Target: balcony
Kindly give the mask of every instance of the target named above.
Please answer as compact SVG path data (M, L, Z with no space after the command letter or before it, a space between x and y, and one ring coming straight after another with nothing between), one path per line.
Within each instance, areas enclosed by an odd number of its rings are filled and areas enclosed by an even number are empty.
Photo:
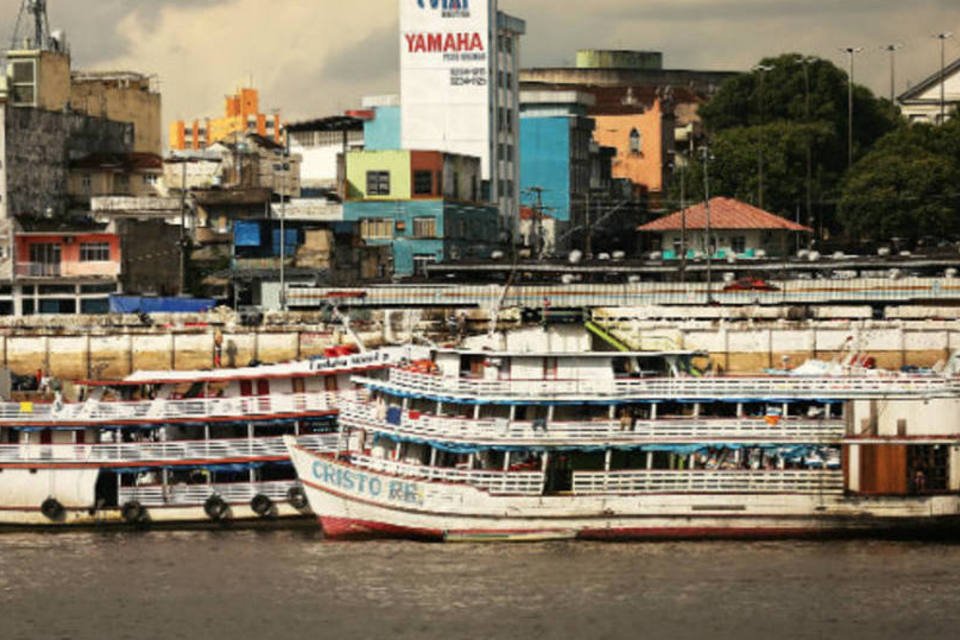
M39 279L87 278L116 278L120 276L121 268L119 263L110 261L98 262L69 262L65 261L57 263L27 262L17 262L15 269L15 273L18 278Z

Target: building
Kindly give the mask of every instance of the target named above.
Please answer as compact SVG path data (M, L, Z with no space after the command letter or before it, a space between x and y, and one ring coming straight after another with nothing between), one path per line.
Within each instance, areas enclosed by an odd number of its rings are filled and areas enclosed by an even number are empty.
M71 79L70 107L77 112L111 121L133 124L133 152L159 155L163 153L161 109L162 103L161 95L156 87L156 77L134 72L124 72L106 71L102 72L82 71L72 71Z
M10 297L6 303L14 315L57 314L96 314L109 312L109 295L120 292L121 260L120 239L113 225L84 220L65 221L45 218L20 217L14 224L14 274Z
M650 234L653 239L652 248L659 250L665 260L675 260L683 257L685 251L688 258L696 259L706 256L709 250L717 259L742 258L781 257L793 252L798 235L814 233L813 229L790 221L740 201L728 198L718 197L710 200L709 209L702 203L658 219L638 228L639 233ZM707 241L707 230L708 220L711 240Z
M960 107L960 57L944 68L942 74L940 70L899 96L898 101L903 114L911 123L915 122L937 124L941 123L941 111L947 119Z
M127 153L123 154L93 153L71 162L69 166L68 185L68 195L75 207L88 211L91 207L91 199L95 197L112 196L129 196L137 198L145 198L159 195L163 173L163 160L159 155L148 153Z
M309 193L318 195L323 191L338 191L342 183L343 174L340 160L349 150L364 149L366 121L374 117L373 112L349 112L343 116L335 116L288 124L286 129L289 136L291 153L302 158L300 173L302 188Z
M721 83L737 74L732 72L663 69L663 53L639 51L580 50L575 67L537 68L521 70L521 85L524 90L571 89L590 93L596 99L588 114L596 120L595 138L599 145L617 148L612 177L629 180L637 186L637 197L649 200L647 204L651 210L661 210L661 200L667 190L678 139L685 148L703 131L697 109L719 89Z
M369 244L391 246L394 276L405 277L420 273L425 265L449 260L488 257L498 245L498 216L496 208L482 201L482 162L477 158L436 151L393 150L389 151L353 151L347 155L347 199L344 204L344 220L360 223L360 237Z
M178 120L171 123L169 129L169 148L176 151L191 150L201 150L231 136L246 134L255 134L279 144L283 143L282 121L279 112L269 115L260 112L259 92L252 88L241 88L236 94L225 96L225 108L223 118L196 118L190 121Z
M402 149L400 96L396 95L383 96L365 97L362 102L363 107L371 116L364 121L364 148L373 151Z
M526 29L523 21L498 11L497 0L444 1L399 0L400 12L401 108L401 146L405 149L432 150L480 158L483 200L498 204L501 217L500 227L505 236L517 238L520 196L519 157L519 74L520 40Z
M591 182L591 145L595 124L593 119L587 116L588 109L594 104L594 97L588 93L564 89L550 90L522 91L520 107L520 171L523 206L521 210L521 223L524 246L529 246L529 221L538 209L551 220L554 241L547 244L549 255L556 250L566 250L566 246L556 247L556 234L567 230L573 225L582 225L586 208L590 200Z

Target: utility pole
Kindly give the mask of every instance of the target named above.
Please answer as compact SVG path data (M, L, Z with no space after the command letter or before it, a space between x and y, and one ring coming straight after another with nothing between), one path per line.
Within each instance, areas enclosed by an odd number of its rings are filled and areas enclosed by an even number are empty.
M847 54L849 59L848 88L848 169L852 167L854 154L853 151L853 129L854 105L853 101L854 83L854 63L855 55L863 51L863 47L847 47L840 50Z
M286 248L285 221L286 192L287 188L287 179L290 168L289 157L290 152L289 147L289 137L288 132L284 131L284 137L283 160L281 164L281 195L280 234L280 292L279 297L280 301L281 311L287 312L287 303L285 270Z
M186 254L187 250L186 231L186 176L187 162L186 158L181 158L181 187L180 210L181 215L179 241L180 248L179 263L179 295L184 296L186 291Z
M761 127L758 144L758 208L764 209L764 147L765 137L762 128L765 123L765 94L764 96L766 74L775 67L768 65L757 65L752 70L759 73L759 90L758 95L759 105L759 120Z
M686 172L686 159L682 159L679 164L680 174L680 200L681 222L681 240L680 244L681 258L681 282L685 284L686 278L687 261L686 236L686 187L685 180Z
M807 136L805 154L806 166L805 187L806 213L808 222L808 226L812 229L816 229L812 206L812 143L809 130ZM808 57L804 56L797 62L803 66L804 78L805 100L805 124L810 125L811 121L811 114L809 64L817 61L816 58ZM810 243L812 248L815 234L811 234Z
M902 48L904 46L899 43L895 43L883 46L880 49L889 52L890 66L890 103L896 105L896 51Z
M531 238L531 257L536 260L541 259L542 243L542 227L543 205L542 198L543 188L539 187L531 187L531 191L536 195L536 204L534 210L534 220L532 221Z
M934 36L940 40L940 117L939 124L944 124L946 111L945 106L945 84L946 80L945 73L945 44L946 40L953 37L953 32L944 32Z
M705 229L706 235L706 250L707 254L706 269L706 300L707 304L712 304L712 267L713 249L711 219L709 176L709 163L712 159L708 146L706 145L701 148L704 180Z

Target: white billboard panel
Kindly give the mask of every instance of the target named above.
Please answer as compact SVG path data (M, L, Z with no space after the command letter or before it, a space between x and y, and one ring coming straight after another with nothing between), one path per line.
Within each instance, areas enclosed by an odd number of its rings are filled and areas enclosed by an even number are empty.
M409 149L438 150L482 157L483 178L489 180L491 67L491 34L492 14L496 9L496 0L400 0L401 119L403 147Z

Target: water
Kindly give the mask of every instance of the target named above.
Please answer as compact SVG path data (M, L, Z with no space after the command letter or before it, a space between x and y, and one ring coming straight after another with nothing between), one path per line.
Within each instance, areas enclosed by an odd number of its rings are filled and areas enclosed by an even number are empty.
M960 545L871 541L815 542L610 544L558 543L523 546L428 545L405 542L331 543L312 531L0 534L0 638L106 639L383 638L674 638L831 638L956 638L960 627Z

